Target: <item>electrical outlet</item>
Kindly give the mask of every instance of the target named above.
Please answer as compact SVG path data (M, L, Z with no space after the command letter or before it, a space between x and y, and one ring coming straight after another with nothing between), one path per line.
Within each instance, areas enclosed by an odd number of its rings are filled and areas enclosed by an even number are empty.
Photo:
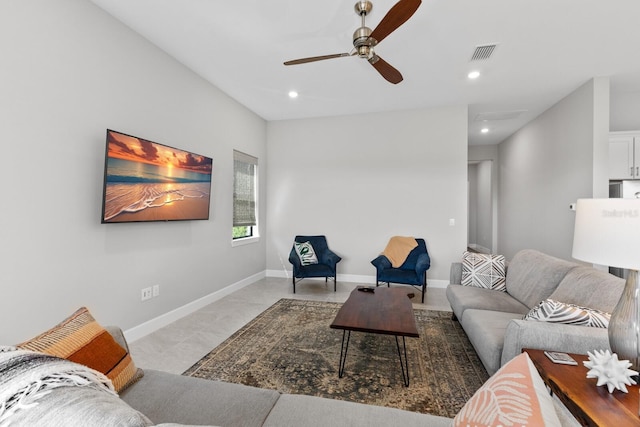
M152 294L154 298L155 297L159 296L160 292L160 285L157 284L153 286Z
M151 299L153 295L153 292L151 287L146 287L148 288L143 288L141 291L141 301L145 301Z

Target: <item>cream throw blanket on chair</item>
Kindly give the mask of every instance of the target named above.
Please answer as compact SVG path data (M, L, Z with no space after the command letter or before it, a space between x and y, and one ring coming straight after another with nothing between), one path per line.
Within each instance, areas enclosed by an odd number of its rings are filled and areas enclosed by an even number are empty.
M418 245L414 237L393 236L389 241L385 249L382 254L390 260L393 268L399 268L405 261L410 252Z

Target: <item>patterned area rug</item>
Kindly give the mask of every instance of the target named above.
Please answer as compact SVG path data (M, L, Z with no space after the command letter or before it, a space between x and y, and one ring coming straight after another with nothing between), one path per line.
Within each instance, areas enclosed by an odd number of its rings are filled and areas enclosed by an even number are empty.
M224 381L277 390L284 393L312 395L403 409L418 412L453 417L478 388L487 380L488 375L459 324L451 319L451 312L415 310L420 338L406 338L411 386L404 387L394 336L389 336L352 332L344 377L338 379L338 365L343 332L329 327L342 304L334 303L282 299L254 319L186 371L183 375Z

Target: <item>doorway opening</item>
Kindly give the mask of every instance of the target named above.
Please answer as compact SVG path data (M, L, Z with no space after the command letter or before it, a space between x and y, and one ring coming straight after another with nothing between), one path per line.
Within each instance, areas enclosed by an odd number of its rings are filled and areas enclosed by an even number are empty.
M493 183L493 160L468 161L468 226L467 247L474 252L485 253L492 253L495 247L495 221L494 217L495 213Z

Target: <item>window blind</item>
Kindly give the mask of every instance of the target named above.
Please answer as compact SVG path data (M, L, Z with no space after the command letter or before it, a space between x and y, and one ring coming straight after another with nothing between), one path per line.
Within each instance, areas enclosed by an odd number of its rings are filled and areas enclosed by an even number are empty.
M233 227L246 226L256 226L256 175L258 162L257 158L241 152L234 150L234 170L233 215Z

